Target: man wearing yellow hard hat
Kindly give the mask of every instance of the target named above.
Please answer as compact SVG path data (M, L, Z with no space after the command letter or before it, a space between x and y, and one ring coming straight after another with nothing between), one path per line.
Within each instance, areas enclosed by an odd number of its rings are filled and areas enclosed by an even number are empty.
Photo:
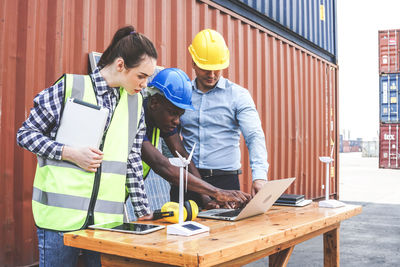
M262 188L267 179L268 166L265 139L260 119L251 96L247 90L223 77L221 71L229 66L229 50L221 34L211 29L205 29L197 34L188 48L193 60L193 68L197 77L192 81L192 102L195 110L188 110L181 118L181 132L185 149L190 152L194 144L198 144L195 148L192 159L204 180L213 185L225 189L240 189L238 176L241 172L239 135L242 133L249 151L250 159L250 166L252 170L252 195ZM211 207L215 204L209 197L204 196L200 198L192 192L188 192L187 199L195 199L200 205ZM171 199L176 199L178 195L178 189L174 186L171 190Z

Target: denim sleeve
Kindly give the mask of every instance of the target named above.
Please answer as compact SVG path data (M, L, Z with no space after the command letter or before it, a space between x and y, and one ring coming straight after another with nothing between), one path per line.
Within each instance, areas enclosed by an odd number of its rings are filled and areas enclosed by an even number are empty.
M259 179L267 179L267 174L269 165L267 159L267 152L265 142L265 138L259 115L255 107L254 101L249 93L246 89L241 88L238 92L236 99L236 117L241 131L244 137L249 152L250 160L250 166L252 170L252 177L253 181Z

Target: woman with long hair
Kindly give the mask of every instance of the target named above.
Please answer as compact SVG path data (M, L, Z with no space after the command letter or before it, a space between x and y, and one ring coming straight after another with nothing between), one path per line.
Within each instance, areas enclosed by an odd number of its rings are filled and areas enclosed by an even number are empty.
M40 266L75 266L81 250L63 245L63 232L87 228L88 225L112 221L122 221L126 187L131 198L137 217L143 219L152 218L144 188L142 174L141 146L145 132L145 125L140 91L147 86L147 78L153 74L156 65L157 53L151 41L131 26L126 26L116 32L109 46L104 52L96 68L91 75L83 75L65 74L53 85L39 93L34 99L34 104L29 116L17 133L17 141L19 145L37 155L38 163L33 188L32 206L39 242ZM75 147L57 142L56 137L62 115L63 107L68 98L75 98L91 104L106 108L109 110L103 138L100 147ZM101 266L99 253L87 250L83 252L87 266ZM79 129L74 129L78 135Z

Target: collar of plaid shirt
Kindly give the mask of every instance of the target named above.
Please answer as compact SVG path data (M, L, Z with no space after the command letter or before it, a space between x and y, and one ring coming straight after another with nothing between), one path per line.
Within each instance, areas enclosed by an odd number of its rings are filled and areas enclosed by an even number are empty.
M93 82L94 80L95 87L96 85L98 95L102 96L103 95L108 91L111 91L118 99L119 97L119 88L115 87L109 87L100 72L100 68L96 68L91 75Z

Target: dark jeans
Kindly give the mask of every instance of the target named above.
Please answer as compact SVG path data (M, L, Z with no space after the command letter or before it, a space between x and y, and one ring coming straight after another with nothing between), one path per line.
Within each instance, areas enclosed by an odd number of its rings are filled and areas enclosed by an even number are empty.
M238 176L237 174L233 174L231 175L217 175L204 178L201 178L205 181L216 187L223 189L230 190L240 190L240 185L239 181ZM197 204L199 207L203 207L200 195L192 191L188 191L184 196L185 196L185 201L188 200L194 200ZM179 187L174 185L171 185L170 195L171 201L178 202L179 202Z
M44 229L37 228L37 233L38 237L39 257L39 267L57 267L61 266L66 267L68 266L75 267L77 263L78 257L81 251L84 256L85 266L90 267L101 266L100 253L88 250L80 250L82 249L66 246L64 245L63 238L63 232L60 232Z

